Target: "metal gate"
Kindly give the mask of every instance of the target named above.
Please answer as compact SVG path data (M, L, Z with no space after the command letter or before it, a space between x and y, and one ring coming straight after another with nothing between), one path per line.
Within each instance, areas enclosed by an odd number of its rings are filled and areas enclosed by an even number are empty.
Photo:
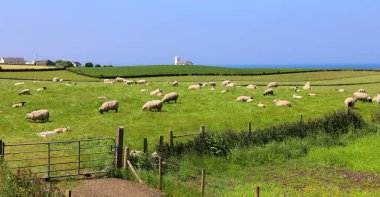
M19 171L24 175L30 175L34 174L38 177L47 179L83 175L88 176L92 174L96 174L105 173L106 168L114 166L115 160L115 140L111 138L98 138L96 139L89 139L65 141L41 142L35 143L7 144L0 141L0 155L11 170Z

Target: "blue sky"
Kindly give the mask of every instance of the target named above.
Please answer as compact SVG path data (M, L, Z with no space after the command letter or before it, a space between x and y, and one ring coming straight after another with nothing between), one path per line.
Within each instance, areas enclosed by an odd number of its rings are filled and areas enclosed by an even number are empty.
M77 60L83 62L90 61L101 64L126 65L171 64L175 54L201 65L215 65L310 64L355 64L359 63L372 64L380 63L380 1L376 0L246 0L189 0L185 1L177 0L114 0L110 1L98 0L68 0L62 1L40 0L0 0L1 5L0 20L0 56L21 56L29 59L40 58Z

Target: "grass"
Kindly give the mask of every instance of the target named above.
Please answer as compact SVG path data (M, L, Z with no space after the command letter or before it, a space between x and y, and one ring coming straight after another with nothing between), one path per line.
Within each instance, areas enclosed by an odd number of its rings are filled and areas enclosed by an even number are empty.
M46 69L58 68L54 66L45 66L29 65L14 65L0 64L0 67L5 70L7 70L12 69L10 70L19 69L39 69L37 70Z
M301 72L314 71L317 69L299 68L249 68L245 69L239 68L230 68L207 66L185 66L163 65L157 65L153 66L136 66L114 67L88 68L84 67L76 68L69 68L69 70L77 73L91 76L96 77L115 77L119 76L126 77L137 77L174 75L178 76L185 75L244 75L278 73L297 72Z
M90 77L75 74L64 70L59 70L61 71L40 71L20 72L0 72L0 79L8 79L29 80L51 80L55 77L57 77L70 81L99 81L98 79Z

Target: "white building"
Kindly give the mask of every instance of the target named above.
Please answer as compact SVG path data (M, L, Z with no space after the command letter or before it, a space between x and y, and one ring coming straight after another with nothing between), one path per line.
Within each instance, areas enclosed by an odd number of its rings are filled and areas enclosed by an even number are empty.
M70 63L72 63L74 67L81 67L82 66L80 62L71 61L73 62Z
M15 58L1 57L0 59L0 63L4 64L8 64L21 65L25 64L25 62L24 58L20 57Z
M175 56L174 65L193 65L193 62L186 60L181 60L181 57L179 56Z

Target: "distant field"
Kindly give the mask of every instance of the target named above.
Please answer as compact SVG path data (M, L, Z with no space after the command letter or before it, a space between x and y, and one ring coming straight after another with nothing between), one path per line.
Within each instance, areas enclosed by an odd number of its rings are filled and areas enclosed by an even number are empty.
M5 70L12 69L53 69L58 67L52 66L44 66L28 65L12 65L0 64L0 67Z
M58 70L60 71L40 71L20 72L0 72L0 79L10 79L31 80L51 80L55 77L57 77L61 78L65 80L74 81L99 81L99 79L94 78L76 74L74 73L63 70Z
M155 66L137 66L115 67L88 68L83 67L79 68L69 68L69 70L81 74L97 77L114 77L118 76L125 77L140 77L150 76L191 75L246 75L278 73L301 72L314 71L317 69L297 68L254 68L250 69L230 68L219 67L205 66L185 66L163 65L157 65Z

